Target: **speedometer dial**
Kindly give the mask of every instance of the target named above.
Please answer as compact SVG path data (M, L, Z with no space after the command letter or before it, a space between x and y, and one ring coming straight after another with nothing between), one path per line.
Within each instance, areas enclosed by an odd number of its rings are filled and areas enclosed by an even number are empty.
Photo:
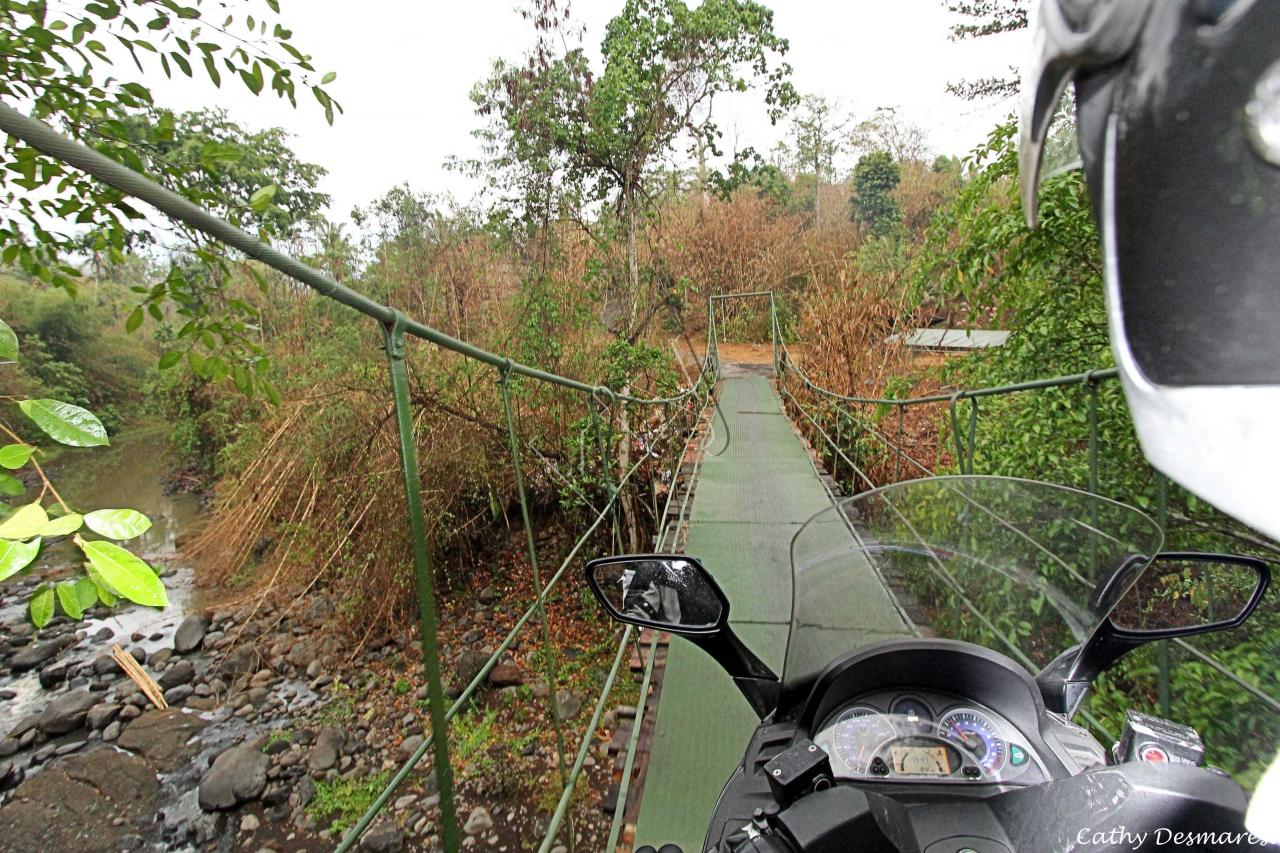
M833 740L837 753L854 774L862 775L866 773L870 762L881 745L898 735L890 721L875 709L864 706L855 706L840 713L834 725Z
M1002 768L1006 760L1007 748L996 727L986 715L969 708L954 709L942 717L938 724L938 735L950 741L972 756L975 761L989 774L995 774Z

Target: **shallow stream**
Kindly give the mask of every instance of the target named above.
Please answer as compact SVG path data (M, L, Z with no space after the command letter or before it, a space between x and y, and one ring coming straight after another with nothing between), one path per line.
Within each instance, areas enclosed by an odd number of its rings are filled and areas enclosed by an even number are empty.
M177 549L178 539L198 521L201 511L199 497L187 491L174 492L165 486L172 468L163 425L139 427L113 438L111 447L64 449L43 468L69 507L82 512L106 508L132 508L151 517L152 527L143 535L124 544L163 574L170 604L164 611L122 603L106 618L87 618L76 627L92 636L107 628L114 636L102 643L90 642L59 659L73 663L110 652L110 642L152 650L171 645L173 632L193 603L193 569L181 558ZM80 560L79 550L68 540L48 546L33 571L0 584L0 633L27 622L26 603L32 588L44 577L76 577ZM40 686L38 669L17 676L0 669L0 691L11 691L17 695L2 705L13 720L38 709L48 700ZM33 486L26 499L33 500L39 491ZM144 635L138 642L129 639L136 634Z

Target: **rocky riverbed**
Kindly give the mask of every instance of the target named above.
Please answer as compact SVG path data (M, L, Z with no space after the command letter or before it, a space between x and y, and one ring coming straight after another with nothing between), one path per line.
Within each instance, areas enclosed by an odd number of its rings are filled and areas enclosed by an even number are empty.
M30 850L35 839L57 850L192 849L216 841L220 847L241 828L227 813L253 802L276 818L301 817L315 786L310 770L328 771L339 762L328 763L314 746L327 735L298 727L267 745L280 720L300 718L317 705L332 678L322 671L338 650L338 642L312 634L333 611L328 601L320 596L303 612L272 627L274 610L265 607L251 619L249 609L193 614L157 625L152 632L118 636L108 627L93 628L59 619L38 633L22 622L0 625L0 680L22 684L34 675L40 690L0 690L0 707L9 723L0 742L0 849ZM158 710L109 654L112 643L124 647L155 678L169 707ZM25 597L25 583L5 588L6 596Z
M267 603L167 618L123 637L94 617L78 624L59 619L38 633L22 620L0 623L0 684L37 684L37 689L0 690L0 718L7 719L0 741L0 851L30 851L36 844L59 850L305 850L329 848L423 738L427 712L410 634L363 649L357 665L348 660L349 651L330 629L335 609L327 597L317 594L287 611ZM544 719L551 693L532 672L518 641L453 730L459 806L467 847L513 851L542 836L558 795L552 734ZM413 773L363 840L361 850L435 849L438 798L432 773ZM446 631L450 691L455 695L482 667L507 615L488 589L477 600L453 603ZM628 709L612 710L589 758L574 833L584 844L602 844L611 816L600 807L614 776L611 757L626 740ZM155 678L169 707L158 710L109 655L112 644L123 646ZM554 700L571 733L579 731L588 713L578 692L561 688ZM5 602L27 596L30 582L5 586L0 613L21 613Z
M360 624L321 591L267 599L240 591L208 590L206 600L233 602L206 608L194 590L196 570L181 555L177 542L199 513L197 497L164 489L163 432L151 431L117 441L106 453L59 459L58 481L74 505L138 507L156 523L130 546L163 571L171 605L162 612L143 607L93 608L80 623L59 616L38 632L28 622L25 603L40 580L78 571L69 548L67 559L0 584L0 850L205 850L292 851L330 849L427 734L427 707L415 634L404 626L369 626L358 646L339 626ZM539 622L531 621L451 728L458 811L468 848L515 852L541 841L561 790L550 706L563 718L570 763L617 641L614 630L590 601L571 594L551 603L552 635L558 638L558 682L554 697L543 679ZM441 641L449 691L454 697L471 681L529 602L529 570L518 535L505 548L496 540L485 571L441 600ZM361 843L364 851L431 850L438 845L438 800L428 758L407 778ZM608 833L616 757L630 731L628 709L613 707L592 746L570 828L580 849L600 849ZM110 656L118 643L160 684L168 709L157 709ZM624 679L614 706L634 703L635 683Z

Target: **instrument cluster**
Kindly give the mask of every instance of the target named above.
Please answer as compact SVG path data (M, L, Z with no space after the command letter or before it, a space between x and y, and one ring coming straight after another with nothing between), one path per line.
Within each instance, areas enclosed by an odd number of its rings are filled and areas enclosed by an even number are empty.
M1003 717L972 701L930 693L893 693L875 693L858 699L830 717L812 739L830 755L832 770L837 778L872 779L891 781L940 781L1035 784L1048 778L1041 762L1019 732Z

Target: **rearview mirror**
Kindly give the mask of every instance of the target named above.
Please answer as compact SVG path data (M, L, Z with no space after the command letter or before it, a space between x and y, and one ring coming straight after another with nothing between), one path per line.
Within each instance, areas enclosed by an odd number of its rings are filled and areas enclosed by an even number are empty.
M1188 552L1164 552L1157 555L1115 604L1107 620L1081 645L1066 650L1036 676L1048 710L1073 715L1095 678L1127 653L1153 641L1239 627L1257 607L1270 582L1269 564L1254 557ZM1142 565L1142 560L1127 560L1107 579L1091 601L1099 606L1120 592Z
M1188 635L1233 628L1243 623L1259 602L1269 582L1270 572L1266 562L1250 557L1197 553L1166 552L1158 555L1119 601L1109 618L1113 627L1122 634L1153 638Z
M601 558L588 563L585 577L594 594L612 618L622 622L684 634L706 634L718 631L727 621L728 602L703 566L694 559L686 556L654 554Z

